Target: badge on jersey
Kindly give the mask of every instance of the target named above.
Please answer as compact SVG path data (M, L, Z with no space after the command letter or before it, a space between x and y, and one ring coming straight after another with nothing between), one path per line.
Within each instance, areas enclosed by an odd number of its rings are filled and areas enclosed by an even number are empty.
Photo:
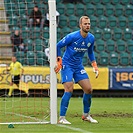
M87 45L87 47L90 47L91 45L90 41Z
M83 69L80 71L82 75L83 74L87 72Z

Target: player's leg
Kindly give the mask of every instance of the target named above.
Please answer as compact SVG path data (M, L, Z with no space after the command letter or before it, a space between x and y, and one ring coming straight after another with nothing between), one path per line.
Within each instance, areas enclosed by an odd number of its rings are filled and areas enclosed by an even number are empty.
M42 17L40 25L40 29L43 29L44 23L44 19Z
M25 83L23 82L24 87L23 90L27 95L28 96L29 96L29 92L28 83ZM21 80L21 82L22 82L22 81Z
M33 19L31 17L29 20L29 25L31 29L33 24Z
M81 68L80 66L74 75L75 82L76 82L80 85L84 92L83 97L83 112L84 110L83 114L84 112L82 119L95 123L97 123L97 121L91 118L89 114L91 106L92 93L92 89L90 81L86 72L83 67L82 65Z
M69 67L63 67L62 72L61 70L62 81L64 88L64 93L61 100L60 109L60 115L59 122L57 123L66 124L72 124L65 119L65 118L69 103L73 90L73 84L74 84L72 80L73 80L72 73L73 73Z
M14 84L17 84L15 85L19 88L20 76L21 75L16 75L18 76L14 76Z
M9 91L8 96L11 96L14 89L13 88L13 84L17 84L15 85L19 88L20 75L16 75L18 76L12 76L12 82L10 83L10 87Z
M29 90L28 83L22 82L24 81L19 80L19 84L16 84L20 91L24 91L27 95L28 97L29 95Z
M89 111L90 113L91 101L92 96L91 91L92 93L91 85L89 79L85 79L81 80L77 83L80 85L84 92L83 97L84 113L84 115L87 115L88 113Z
M59 123L66 124L72 124L65 119L65 118L69 103L72 93L73 89L73 82L67 82L63 84L65 92L64 93L61 100L60 109L60 114Z
M16 85L20 91L20 92L23 91L27 94L28 97L29 95L29 89L27 84L26 83L22 83L22 81L20 81L21 79L20 75L19 75L15 76L15 78L14 84L16 84Z
M80 80L78 83L83 89L84 92L83 97L83 102L84 110L83 108L84 113L82 117L83 120L88 121L92 123L98 123L98 121L92 118L89 113L90 113L91 104L92 94L92 90L91 85L89 79L82 79L84 80Z
M10 83L10 86L8 94L9 98L11 96L14 89L13 88L14 80L14 76L13 76Z

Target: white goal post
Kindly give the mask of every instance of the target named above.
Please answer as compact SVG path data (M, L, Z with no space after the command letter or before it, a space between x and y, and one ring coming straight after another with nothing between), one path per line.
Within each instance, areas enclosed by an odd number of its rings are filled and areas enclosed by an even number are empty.
M56 89L57 85L56 74L54 71L54 68L56 64L56 0L50 0L48 1L49 9L49 13L50 17L49 15L50 21L50 29L49 34L50 32L50 39L49 37L50 43L50 111L51 109L50 114L50 120L51 124L57 124L57 87Z

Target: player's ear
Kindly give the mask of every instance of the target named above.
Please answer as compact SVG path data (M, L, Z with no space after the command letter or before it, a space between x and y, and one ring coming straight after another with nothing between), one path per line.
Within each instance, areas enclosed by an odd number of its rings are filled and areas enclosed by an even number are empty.
M81 30L81 22L79 25L79 26Z

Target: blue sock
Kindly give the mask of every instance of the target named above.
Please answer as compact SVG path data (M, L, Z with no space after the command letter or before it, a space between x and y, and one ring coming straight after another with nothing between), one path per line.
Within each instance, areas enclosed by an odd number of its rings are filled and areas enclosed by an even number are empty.
M83 98L84 112L85 113L89 113L90 109L91 103L92 94L88 94L84 93Z
M70 92L65 92L62 98L60 108L60 116L65 116L66 114L67 109L68 107L69 101L71 97L72 93Z

